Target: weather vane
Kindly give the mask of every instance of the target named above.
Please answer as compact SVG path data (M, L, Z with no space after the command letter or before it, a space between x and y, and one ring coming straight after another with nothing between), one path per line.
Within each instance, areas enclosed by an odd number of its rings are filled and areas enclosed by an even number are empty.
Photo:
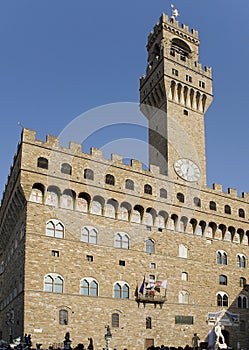
M175 20L179 15L179 13L178 9L175 8L174 4L171 4L171 10L172 8L171 12L172 10L171 19Z

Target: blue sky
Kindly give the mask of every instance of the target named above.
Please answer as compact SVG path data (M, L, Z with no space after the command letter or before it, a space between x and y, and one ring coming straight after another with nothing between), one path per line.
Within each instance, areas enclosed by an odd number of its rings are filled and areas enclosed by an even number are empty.
M146 51L147 36L163 12L170 13L170 0L128 0L124 1L104 0L0 0L0 43L1 47L0 62L0 114L1 118L0 141L0 158L1 162L0 189L4 187L21 132L19 122L25 127L36 130L38 138L45 139L47 134L58 135L77 116L93 108L111 103L124 102L139 102L139 77L145 73L147 56ZM248 28L249 8L249 1L245 0L177 0L173 2L180 12L179 21L199 31L201 42L199 61L204 65L212 66L214 82L214 101L206 116L207 169L208 187L215 183L222 183L225 191L228 187L237 188L239 192L249 192L249 164L248 159L249 139L248 135L249 125L248 103L249 97L249 32ZM100 144L97 137L95 143Z

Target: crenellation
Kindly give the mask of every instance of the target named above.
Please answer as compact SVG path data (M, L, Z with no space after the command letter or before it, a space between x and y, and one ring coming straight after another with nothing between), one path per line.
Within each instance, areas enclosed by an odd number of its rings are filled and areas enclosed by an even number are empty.
M76 143L72 141L71 140L69 144L69 148L72 152L73 150L73 153L78 154L82 153L82 145L78 143Z
M245 201L249 203L249 193L247 192L242 192L242 198L246 200Z
M237 189L229 188L228 189L228 194L234 197L238 197L238 193Z
M95 148L96 147L91 147L90 150L90 155L94 157L95 158L103 158L103 154L102 150Z
M223 188L221 184L218 184L214 183L213 185L213 189L218 192L223 192Z
M160 174L160 167L159 167L155 165L150 165L149 170L154 176L159 176Z
M142 162L137 160L132 159L131 161L131 165L134 170L141 171L142 169Z
M112 162L123 164L123 156L121 155L112 153L111 156L111 161L114 161Z

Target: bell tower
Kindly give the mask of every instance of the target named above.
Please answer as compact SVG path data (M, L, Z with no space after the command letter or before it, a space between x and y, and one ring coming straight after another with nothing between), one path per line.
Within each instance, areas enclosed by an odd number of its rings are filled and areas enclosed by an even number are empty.
M212 101L212 68L204 67L198 62L200 41L196 30L189 30L188 26L179 24L173 11L171 18L163 14L148 38L147 48L148 54L148 64L145 75L140 78L140 102L142 111L149 121L149 154L150 164L159 166L162 173L167 175L176 180L204 185L206 184L206 165L205 142L204 115Z

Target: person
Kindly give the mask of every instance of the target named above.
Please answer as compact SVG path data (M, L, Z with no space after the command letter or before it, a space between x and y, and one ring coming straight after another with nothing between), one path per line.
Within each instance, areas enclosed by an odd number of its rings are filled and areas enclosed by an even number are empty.
M192 345L194 350L197 350L199 346L199 342L200 338L198 337L197 333L194 333L194 335L192 339Z

